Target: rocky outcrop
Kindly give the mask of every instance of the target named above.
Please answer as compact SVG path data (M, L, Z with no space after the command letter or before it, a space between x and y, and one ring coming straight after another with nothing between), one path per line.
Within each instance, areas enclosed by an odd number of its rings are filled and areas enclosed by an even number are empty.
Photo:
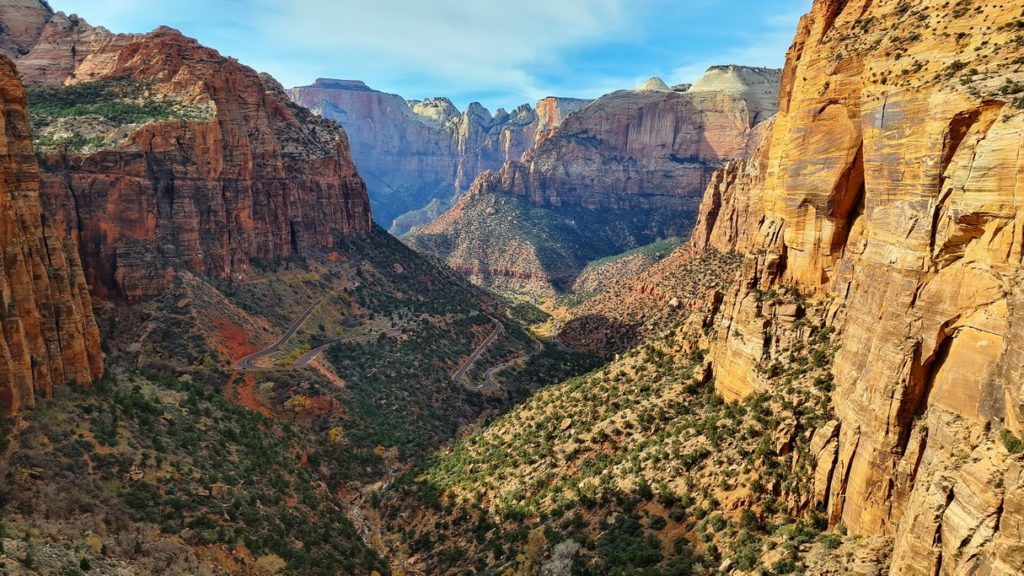
M670 236L686 236L694 224L702 194L716 169L729 160L746 158L765 118L776 108L761 96L768 81L779 78L779 71L733 67L714 67L708 74L730 81L702 81L706 89L675 91L656 78L637 89L606 95L565 118L558 128L539 141L520 161L508 161L500 171L481 174L467 195L449 213L410 235L409 243L443 258L456 270L472 270L473 280L494 279L496 288L523 290L522 278L530 278L533 291L552 292L569 285L587 263L581 256L596 258L612 255ZM529 233L496 234L508 228L495 211L484 227L466 219L480 217L491 195L520 197L533 206ZM510 255L537 253L540 257L514 257ZM576 241L577 232L590 240ZM583 251L573 244L587 244Z
M51 395L55 386L69 383L88 384L103 371L99 337L92 310L88 289L73 239L55 226L50 218L44 217L39 196L39 173L27 120L25 90L17 79L15 67L8 58L0 55L0 123L4 128L4 138L0 140L0 246L3 252L0 262L0 415L9 414Z
M664 92L673 91L660 77L652 77L635 88L634 91L642 92L645 91Z
M43 4L37 0L8 0L0 4L0 23L2 23L2 36L0 36L0 52L10 58L16 58L25 54L34 46L44 27L51 17L51 11Z
M76 18L54 14L42 32L38 44L17 62L22 75L32 85L59 81L68 90L89 82L135 82L143 102L171 109L206 110L206 114L159 117L109 128L112 134L84 151L67 146L49 150L42 158L44 204L55 224L79 238L87 278L97 294L137 300L155 295L164 288L176 269L183 268L217 278L243 277L257 266L334 245L339 236L366 234L371 226L369 205L364 184L350 158L346 136L337 125L291 103L278 83L166 27L147 34L115 35L91 27Z
M588 101L550 97L540 101L535 109L525 104L512 111L499 110L493 115L477 102L472 104L462 113L446 98L407 101L400 96L372 90L360 81L318 79L313 85L291 89L288 94L296 102L342 124L351 138L353 156L361 174L367 179L375 216L382 225L391 227L395 219L406 213L420 209L435 200L449 202L483 171L496 170L506 161L519 159L535 142L551 132L567 115L583 106Z
M746 101L749 109L755 112L754 122L758 123L774 114L778 106L780 75L779 69L728 65L724 66L713 66L696 82L687 88L688 93L727 93L741 98Z
M727 397L742 397L769 384L753 366L772 362L772 319L759 308L762 294L789 285L827 302L802 321L829 324L842 334L833 369L837 386L833 398L839 424L835 447L822 451L816 488L830 519L857 534L882 534L894 538L891 574L1018 574L1024 562L1021 461L1012 438L1024 434L1024 395L1020 370L1024 336L1020 330L1024 211L1019 188L1024 167L1019 153L1024 132L1024 75L1019 70L1022 42L1019 6L970 2L890 2L819 0L801 23L783 75L779 113L758 154L749 162L733 164L712 179L693 245L749 253L742 284L724 299L713 357L716 387Z
M745 93L734 88L721 91L671 91L661 82L656 90L649 87L631 91L620 91L604 96L566 119L556 134L540 143L519 162L510 162L498 173L482 176L474 186L484 191L503 191L527 197L537 205L576 205L594 210L636 208L647 210L673 211L680 217L675 226L655 232L662 235L686 233L692 224L702 193L715 169L727 160L745 157L748 140L758 121L774 112L774 104L763 106L759 100L746 98Z
M15 57L17 62L19 74L26 85L57 84L75 76L78 65L91 55L95 47L112 38L113 34L102 27L93 27L77 15L67 15L61 12L53 13L48 11L46 23L28 51ZM88 74L76 80L85 81L93 79Z

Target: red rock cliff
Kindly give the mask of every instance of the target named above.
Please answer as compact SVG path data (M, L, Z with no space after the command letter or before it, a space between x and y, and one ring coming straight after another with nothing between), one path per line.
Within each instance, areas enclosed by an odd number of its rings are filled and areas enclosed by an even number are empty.
M448 200L467 188L481 172L499 169L507 160L518 160L534 143L557 126L566 115L584 105L588 101L551 97L538 102L537 111L525 104L509 113L501 109L493 115L479 104L473 103L462 113L445 97L418 101L407 101L400 96L371 89L360 81L319 79L313 85L289 89L289 95L294 101L342 124L351 138L354 159L361 173L367 178L375 215L382 224L390 227L394 219L407 212L417 210L435 199Z
M756 125L774 112L779 71L738 67L715 67L708 71L708 76L736 75L736 83L708 82L685 91L645 88L608 94L567 117L557 129L524 156L523 161L507 163L500 172L483 176L473 185L480 191L502 191L528 197L537 205L573 205L593 209L620 209L667 210L694 213L712 173L725 161L746 156L748 138ZM685 234L692 222L680 221L677 227L660 234ZM758 99L747 98L754 84L772 96Z
M98 294L136 300L158 293L178 267L221 278L246 274L255 263L277 261L308 249L333 247L337 235L360 235L371 229L370 210L364 184L350 158L347 137L338 126L292 104L278 83L166 27L143 35L114 35L58 13L52 16L35 47L17 62L22 76L37 85L58 81L71 85L87 82L130 79L144 84L146 98L192 111L180 118L104 128L97 136L101 142L83 150L49 149L42 162L44 202L59 224L79 236L87 277Z
M695 248L738 249L749 254L745 282L725 299L713 358L716 386L733 399L770 384L754 366L773 361L770 323L759 312L758 294L780 284L795 285L827 302L815 320L839 329L841 346L836 355L834 403L841 427L820 454L815 488L833 523L842 523L853 533L893 537L892 574L1019 574L1024 562L1024 462L1008 451L1005 434L1024 435L1024 331L1024 271L1024 213L1021 148L1024 135L1024 35L1019 5L976 2L818 0L801 24L784 72L779 113L756 158L720 171L709 188L695 235Z
M501 290L547 295L566 290L589 262L670 236L685 236L692 229L702 194L714 171L728 160L746 157L765 120L775 111L780 70L723 66L710 69L704 79L693 87L669 88L656 78L637 89L610 93L566 116L542 100L534 146L518 161L506 162L500 171L483 173L449 211L409 234L405 240L417 249L434 254L477 283Z
M25 91L17 77L15 67L8 58L0 55L0 124L4 128L0 142L0 268L0 414L8 414L52 394L54 386L70 383L86 384L103 372L98 333L85 280L74 241L41 212L39 192L39 173L27 120Z

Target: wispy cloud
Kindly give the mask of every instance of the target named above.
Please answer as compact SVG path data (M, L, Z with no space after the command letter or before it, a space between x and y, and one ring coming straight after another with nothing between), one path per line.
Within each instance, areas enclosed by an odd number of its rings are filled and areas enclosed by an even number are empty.
M360 79L375 87L415 98L445 94L463 106L471 100L508 107L548 95L594 97L614 89L630 87L655 74L672 83L694 80L711 64L780 65L800 14L811 0L520 0L513 2L489 0L217 0L51 0L56 9L78 13L91 22L122 32L146 31L160 24L170 25L258 69L272 73L286 85L305 84L320 76Z
M702 54L695 58L684 55L679 59L683 62L673 69L666 80L672 83L691 83L697 80L710 66L724 64L740 64L752 66L778 67L782 65L785 54L792 42L798 20L810 6L810 0L802 0L796 3L800 8L781 13L772 14L764 19L761 26L753 30L736 29L732 35L731 41L723 42L724 48L721 52L712 55Z

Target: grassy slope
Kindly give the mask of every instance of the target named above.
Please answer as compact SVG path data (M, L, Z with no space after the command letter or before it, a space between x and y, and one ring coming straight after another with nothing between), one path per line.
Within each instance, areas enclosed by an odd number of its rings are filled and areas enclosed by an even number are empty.
M343 241L335 253L277 265L260 277L241 283L212 283L183 275L172 289L158 299L132 310L107 310L103 315L110 320L104 331L115 335L112 346L141 367L169 377L187 373L196 381L260 410L301 422L324 438L335 438L312 453L312 458L343 464L327 478L332 490L356 479L374 478L394 466L393 454L404 460L425 453L449 440L461 425L488 409L501 409L508 400L475 393L451 382L453 373L494 328L488 315L503 318L498 302L450 270L440 267L379 230L367 239ZM293 359L300 351L332 344L322 355L322 361L303 369L276 368L258 373L232 375L234 360L274 342L305 309L326 295L323 303L289 342L277 360ZM487 361L498 362L533 349L527 334L512 321L504 320L505 330ZM468 376L478 379L487 365L481 362Z
M83 565L109 573L121 568L152 574L240 572L270 565L290 574L369 574L372 570L387 571L379 557L365 546L340 506L302 456L317 442L303 428L275 421L238 407L188 381L158 377L141 377L114 363L109 376L91 391L62 388L56 398L23 415L0 467L0 502L7 539L0 554L0 563L49 574L81 574Z
M686 243L684 238L658 239L649 244L628 251L589 262L573 283L572 294L569 298L570 303L579 302L590 298L616 284L624 282L636 277L671 254L676 249Z
M606 357L628 350L649 337L665 330L688 317L708 299L709 293L722 290L731 283L743 260L736 254L709 252L693 258L684 245L631 278L610 284L603 290L586 298L566 298L571 307L560 315L557 327L561 341L572 348Z
M771 391L737 404L722 404L705 378L703 358L692 329L676 328L648 341L604 368L544 389L488 427L438 455L434 463L404 478L385 494L383 514L429 574L453 574L472 566L479 574L532 573L542 564L567 553L575 574L689 574L697 563L713 570L725 557L747 571L765 563L781 572L799 567L798 548L816 539L821 521L806 509L814 463L808 452L808 432L829 419L830 361L833 348L828 330L812 328L785 353L786 361L768 368L775 383ZM839 545L830 535L819 546ZM768 547L780 550L773 556L762 555Z
M210 118L210 110L156 98L150 92L151 82L124 79L120 80L100 80L64 86L33 87L28 89L29 117L33 130L36 150L65 149L78 151L100 148L112 132L121 126L168 120L193 120Z

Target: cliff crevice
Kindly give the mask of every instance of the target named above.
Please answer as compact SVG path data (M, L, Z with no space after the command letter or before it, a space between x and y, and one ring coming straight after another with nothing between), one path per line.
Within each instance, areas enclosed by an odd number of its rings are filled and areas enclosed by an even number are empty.
M34 405L40 399L50 397L55 387L67 384L87 385L103 373L103 360L90 298L74 238L63 233L41 208L39 168L34 154L26 107L25 90L18 79L14 65L7 57L0 55L0 166L0 321L0 415L6 415Z

